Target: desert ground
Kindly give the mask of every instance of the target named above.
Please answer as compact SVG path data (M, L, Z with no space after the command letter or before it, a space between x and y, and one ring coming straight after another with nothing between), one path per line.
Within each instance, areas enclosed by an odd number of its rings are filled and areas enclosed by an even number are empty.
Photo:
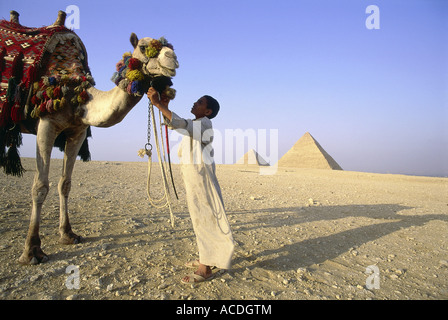
M63 160L52 159L50 175L50 191L44 205L40 229L43 250L51 259L46 263L29 266L20 265L17 261L22 252L28 227L31 208L31 188L35 171L35 160L26 157L22 161L26 171L22 178L0 175L0 300L42 299L57 300L231 300L448 300L448 178L441 178L312 169L278 168L275 175L260 175L258 167L239 165L217 165L217 173L236 244L232 269L218 271L214 280L192 285L180 283L181 278L192 272L183 263L197 258L197 249L185 198L185 192L178 164L173 166L179 201L172 195L172 206L175 220L172 228L168 208L158 209L150 206L146 193L147 162L76 161L69 204L73 231L83 237L83 242L77 245L59 245L58 240L59 202L57 188ZM153 163L151 186L155 198L161 189L160 171L157 163ZM75 267L79 276L79 289L71 281Z

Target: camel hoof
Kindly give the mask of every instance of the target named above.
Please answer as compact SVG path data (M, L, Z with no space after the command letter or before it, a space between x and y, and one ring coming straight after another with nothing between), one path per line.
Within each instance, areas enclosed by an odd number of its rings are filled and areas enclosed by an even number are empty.
M62 236L61 237L59 241L62 244L69 245L73 244L77 244L81 243L81 237L73 233L69 233L71 234L66 234Z
M38 256L34 256L31 258L29 258L29 255L23 255L19 258L18 262L23 265L35 265L49 261L49 257L43 253L42 254L39 258Z

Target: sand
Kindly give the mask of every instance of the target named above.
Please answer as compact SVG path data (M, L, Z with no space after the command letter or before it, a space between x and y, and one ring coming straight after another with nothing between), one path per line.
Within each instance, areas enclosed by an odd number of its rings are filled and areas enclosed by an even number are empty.
M275 175L260 175L256 166L217 165L217 173L236 243L233 267L229 271L218 270L214 280L194 285L181 284L180 279L191 271L184 266L184 262L197 258L197 250L185 199L185 193L178 166L173 168L180 199L171 202L176 219L172 229L168 209L157 209L150 206L146 195L147 162L76 162L70 201L71 222L74 232L84 237L82 244L65 246L58 243L58 205L57 186L62 166L62 160L53 160L50 175L50 190L43 209L41 228L42 248L51 260L37 266L22 266L16 262L23 249L31 207L31 187L35 170L34 159L24 158L23 163L27 170L23 178L9 177L0 172L0 299L22 299L82 300L86 299L219 300L317 300L414 299L435 300L448 298L448 179L397 175L311 169L279 168ZM152 180L154 191L161 186L158 166L154 163ZM74 273L65 273L73 269L79 276L79 290L73 280Z

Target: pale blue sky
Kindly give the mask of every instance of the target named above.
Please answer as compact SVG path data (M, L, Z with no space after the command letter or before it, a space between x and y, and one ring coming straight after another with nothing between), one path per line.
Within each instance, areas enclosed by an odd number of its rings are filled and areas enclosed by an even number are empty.
M157 38L164 36L173 44L180 63L177 76L173 80L177 95L170 107L181 116L190 117L189 111L193 102L206 93L220 100L221 110L213 125L224 135L226 130L278 130L278 157L282 156L307 130L345 170L426 175L448 175L448 48L448 1L440 0L257 0L196 0L132 1L16 1L2 0L0 4L0 18L9 19L9 10L19 11L22 25L36 27L53 23L59 10L65 10L68 5L77 5L80 11L80 28L75 30L87 48L90 67L98 89L109 90L115 85L110 81L116 63L123 53L132 49L129 40L130 33ZM92 128L93 138L89 142L93 160L141 161L136 152L146 143L147 101L146 96L120 124L108 129ZM365 10L370 4L379 7L379 29L369 30L365 23L369 15ZM35 136L26 136L20 151L22 156L35 157ZM236 154L231 156L235 162L242 155ZM54 157L61 157L55 148Z

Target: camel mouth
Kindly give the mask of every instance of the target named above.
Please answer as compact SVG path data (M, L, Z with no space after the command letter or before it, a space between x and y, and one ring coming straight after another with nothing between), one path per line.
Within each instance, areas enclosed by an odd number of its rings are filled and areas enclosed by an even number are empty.
M176 69L172 69L164 67L161 67L164 69L161 69L167 73L169 77L174 77L176 74Z

